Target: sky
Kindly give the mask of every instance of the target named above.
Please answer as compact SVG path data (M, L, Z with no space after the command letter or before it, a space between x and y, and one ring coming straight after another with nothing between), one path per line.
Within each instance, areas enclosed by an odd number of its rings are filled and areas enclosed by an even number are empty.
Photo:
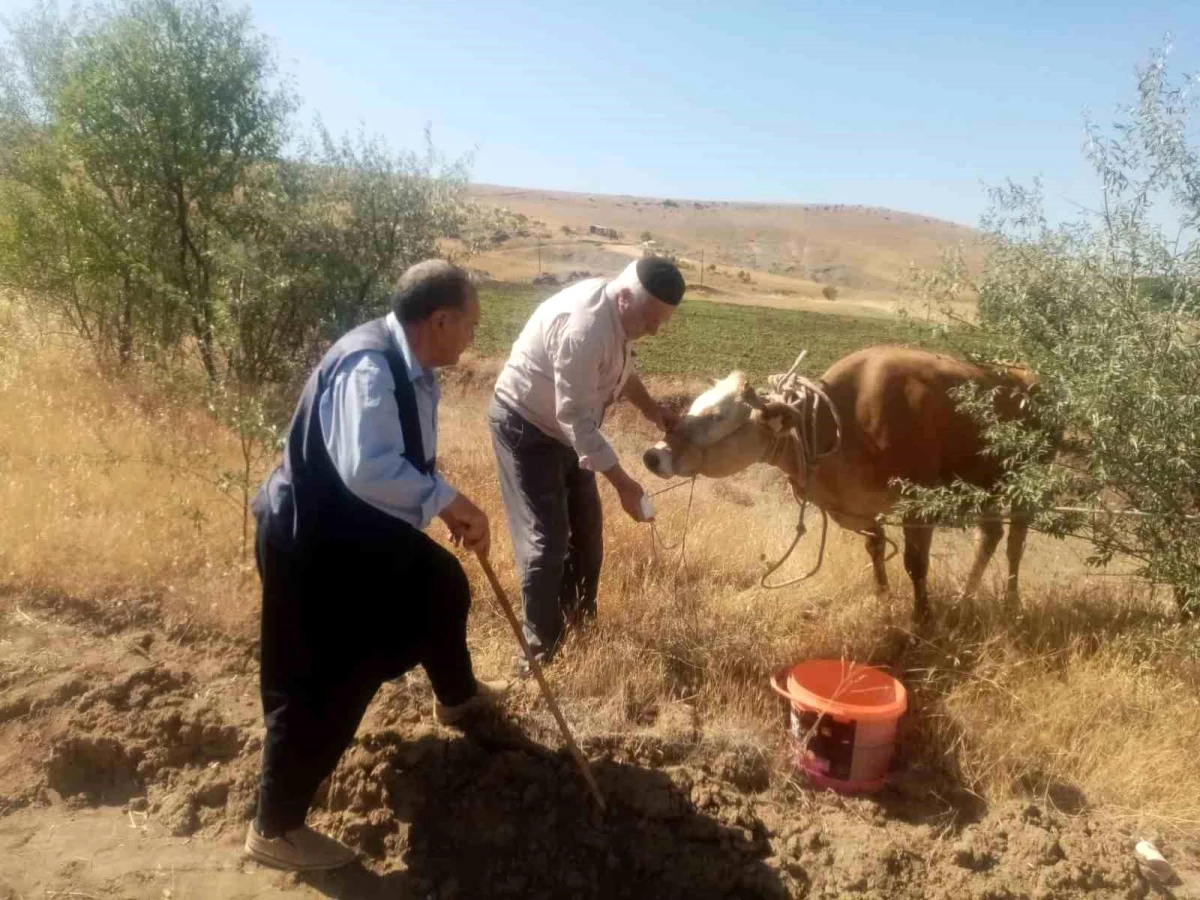
M562 2L323 0L250 0L254 25L274 40L280 63L304 102L304 122L318 114L335 133L360 129L383 136L396 148L419 149L427 122L438 147L451 156L474 151L473 180L492 184L706 200L861 204L913 211L975 226L987 205L985 185L1044 178L1051 212L1067 218L1078 204L1095 206L1096 191L1081 151L1085 112L1108 124L1117 106L1135 100L1135 69L1172 32L1178 73L1200 70L1200 0L1131 3L1126 0L922 0L739 2Z

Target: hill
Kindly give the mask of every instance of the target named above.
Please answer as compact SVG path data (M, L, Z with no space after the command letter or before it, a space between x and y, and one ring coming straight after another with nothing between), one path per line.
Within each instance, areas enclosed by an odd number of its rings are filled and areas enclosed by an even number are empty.
M880 208L838 205L763 204L575 193L474 184L470 193L478 203L507 209L523 219L523 226L502 236L475 264L499 280L527 281L542 271L561 277L580 272L608 273L649 249L678 256L695 294L737 303L873 315L891 313L908 289L912 268L933 268L945 250L961 244L974 265L982 260L980 234L972 228L926 216Z

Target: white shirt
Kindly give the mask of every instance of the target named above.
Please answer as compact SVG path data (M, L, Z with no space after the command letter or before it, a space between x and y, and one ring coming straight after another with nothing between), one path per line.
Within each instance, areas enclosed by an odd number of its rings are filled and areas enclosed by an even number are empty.
M606 411L619 395L633 370L632 349L621 324L616 298L608 296L605 278L592 278L566 288L539 304L517 339L494 388L497 399L551 437L571 446L577 452L581 468L604 472L618 463L616 452L599 429Z

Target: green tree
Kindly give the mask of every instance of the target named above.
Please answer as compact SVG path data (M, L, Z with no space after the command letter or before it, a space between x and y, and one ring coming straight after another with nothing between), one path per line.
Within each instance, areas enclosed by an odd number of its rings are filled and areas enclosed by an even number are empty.
M326 305L324 325L327 336L336 336L367 316L381 313L397 277L407 266L439 254L439 239L463 232L469 211L465 197L469 168L469 158L446 162L438 154L427 129L424 153L393 153L381 139L361 136L336 140L322 128L318 130L319 148L311 158L319 183L319 215L309 239L321 273Z
M136 211L143 198L132 191L106 197L86 176L70 147L71 134L58 119L55 104L64 84L66 62L74 45L74 36L47 6L39 6L10 25L11 40L0 60L0 205L7 227L0 231L5 275L47 302L105 358L116 355L126 363L133 352L133 334L142 274L136 246L147 222Z
M130 0L102 12L85 25L68 60L54 106L59 121L70 128L71 149L87 175L107 196L145 195L144 211L153 231L166 238L156 255L158 273L183 307L206 372L214 379L218 374L216 335L219 313L215 290L215 242L245 219L233 213L240 200L237 190L251 167L277 158L293 102L285 90L270 87L275 69L266 41L251 28L247 12L230 12L217 3L200 0Z
M941 302L977 297L979 329L999 357L1022 361L1038 374L1041 386L1031 405L1039 427L1029 430L996 422L986 396L965 396L962 401L987 424L993 450L1008 461L1002 496L1014 506L1038 510L1034 526L1058 535L1079 534L1094 543L1093 564L1103 564L1118 555L1136 561L1144 578L1173 586L1182 610L1195 610L1200 602L1200 357L1200 149L1191 139L1195 79L1170 84L1165 50L1138 73L1138 99L1108 131L1089 123L1086 151L1097 176L1099 195L1095 210L1066 225L1048 221L1040 188L1010 184L993 192L993 209L984 222L991 253L981 277L973 280L959 259L925 283L930 296ZM985 509L989 499L961 484L942 491L907 490L910 507L946 517ZM1054 506L1127 511L1134 514L1064 514Z
M7 278L51 305L104 357L127 363L137 355L169 362L194 347L211 382L234 379L239 395L264 382L281 382L312 361L323 342L381 309L398 272L419 259L437 255L442 238L456 237L467 254L511 215L472 208L465 199L469 158L446 162L437 155L427 133L424 153L393 153L378 138L333 138L323 128L290 160L281 153L295 101L275 83L274 60L245 15L204 0L126 0L99 8L70 28L48 7L39 7L11 26L11 40L0 58L0 128L6 140L0 150L0 253Z
M106 334L115 332L118 356L127 362L137 339L153 333L160 347L178 348L182 330L188 329L210 379L219 376L216 329L221 315L215 285L215 245L246 221L239 188L249 171L278 157L293 99L284 89L272 85L275 68L265 40L252 29L247 15L204 0L128 0L94 9L70 27L44 5L16 23L3 57L2 128L7 147L0 172L10 209L8 246L12 268L29 288L52 293L81 333L106 351ZM39 277L33 254L52 249L48 274Z

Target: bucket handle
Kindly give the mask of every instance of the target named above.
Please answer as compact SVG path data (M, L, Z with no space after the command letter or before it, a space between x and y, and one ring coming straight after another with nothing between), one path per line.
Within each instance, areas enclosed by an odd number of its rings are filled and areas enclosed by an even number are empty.
M771 688L778 694L785 699L792 701L793 699L789 691L781 682L781 676L785 670L780 670L772 675L770 681Z

